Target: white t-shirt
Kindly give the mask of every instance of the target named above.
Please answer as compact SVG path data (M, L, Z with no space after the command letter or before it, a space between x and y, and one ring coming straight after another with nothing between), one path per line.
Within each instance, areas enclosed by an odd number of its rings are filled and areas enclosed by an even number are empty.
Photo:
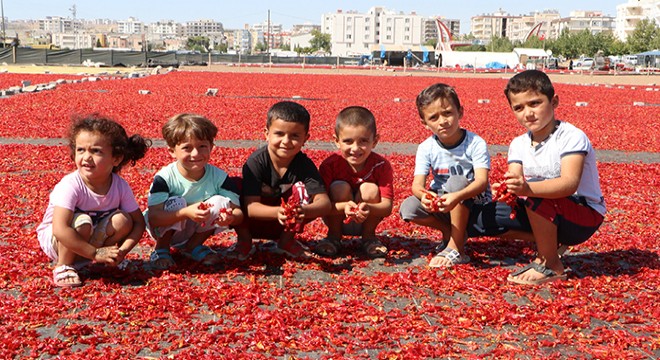
M474 170L479 168L490 169L490 158L486 142L479 136L465 129L465 136L456 146L449 148L443 146L435 135L428 138L419 145L416 155L414 176L432 174L433 178L430 186L431 190L441 193L446 192L456 192L450 185L463 182L464 184L474 181ZM475 203L485 203L491 200L490 190L488 186L485 191L474 198Z
M606 208L600 185L594 149L585 133L570 123L559 121L556 130L543 142L536 146L532 146L530 132L517 137L511 142L508 153L508 163L522 163L525 179L529 182L539 181L561 177L561 160L563 156L574 154L581 154L585 155L584 165L581 179L575 195L585 198L587 204L602 215L606 214Z

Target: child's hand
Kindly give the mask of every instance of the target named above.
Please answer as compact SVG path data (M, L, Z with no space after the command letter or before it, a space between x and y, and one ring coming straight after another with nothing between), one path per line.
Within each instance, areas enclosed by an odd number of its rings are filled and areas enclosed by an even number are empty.
M360 203L356 203L352 201L348 201L344 209L345 215L344 223L348 224L353 221L359 224L365 221L369 215L370 209L367 203L362 202Z
M230 208L221 208L219 211L218 217L215 222L218 226L224 227L228 226L232 224L235 218L233 214L233 210Z
M204 203L203 201L199 203L190 205L185 209L187 217L193 221L200 223L204 223L209 220L211 214L210 209L210 205Z
M439 206L439 211L445 213L449 212L455 208L461 201L456 194L457 193L447 193L443 195L442 195L439 200L440 201Z
M522 174L517 175L509 172L504 174L505 182L508 192L509 192L518 196L526 196L529 192L529 185Z
M439 212L442 205L442 201L440 197L435 193L428 191L424 191L424 195L421 200L421 203L424 210L430 213Z
M115 266L120 262L116 260L119 258L119 254L120 250L116 244L114 245L105 247L97 248L95 253L94 260L95 262L102 263Z

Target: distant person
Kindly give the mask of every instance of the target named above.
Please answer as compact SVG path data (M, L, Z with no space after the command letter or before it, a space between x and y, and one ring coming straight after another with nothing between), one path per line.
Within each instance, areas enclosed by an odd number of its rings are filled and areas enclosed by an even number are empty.
M197 114L183 113L170 118L162 127L162 134L167 144L169 154L175 160L157 172L149 190L148 209L145 213L148 233L157 242L150 256L150 260L153 267L160 270L166 269L176 264L170 253L170 247L175 247L192 260L209 266L219 263L219 257L216 252L204 244L212 235L236 226L242 222L244 218L240 205L237 186L226 172L209 163L213 149L217 128L210 120Z
M93 115L74 121L69 131L69 143L70 155L77 169L63 178L53 189L42 223L36 229L41 248L56 264L52 273L54 285L60 287L74 287L82 285L77 271L91 261L116 267L123 263L126 256L140 240L145 230L145 221L129 184L118 175L123 166L143 158L151 142L136 134L129 137L123 127L113 120Z
M573 59L570 59L569 64L569 70L573 70Z
M257 150L250 155L243 167L242 194L248 219L247 224L249 236L239 239L236 250L246 255L253 250L252 238L270 239L277 242L279 252L296 259L307 259L314 256L309 249L296 239L296 235L303 230L304 224L329 213L331 206L322 178L314 162L302 152L302 148L309 138L310 116L308 111L300 104L288 101L282 101L275 104L268 110L266 125L266 139L267 145Z
M322 256L335 256L341 248L342 236L359 236L361 246L367 256L374 258L387 256L387 247L376 237L376 229L380 222L392 212L394 192L393 185L393 169L388 160L373 151L379 140L376 128L376 121L372 112L361 106L351 106L344 109L337 115L333 137L339 151L325 159L319 167L332 204L332 209L329 215L322 217L328 228L327 236L316 245L315 251Z
M527 132L511 141L508 153L508 170L504 175L506 180L501 184L493 184L495 189L504 186L512 193L525 199L521 201L537 247L537 257L528 265L510 274L507 280L514 283L534 285L567 278L567 271L559 256L566 246L577 245L589 239L602 224L606 209L600 185L594 149L585 133L571 124L555 119L555 110L559 103L559 99L548 76L541 71L529 70L518 74L510 79L504 91L514 115Z

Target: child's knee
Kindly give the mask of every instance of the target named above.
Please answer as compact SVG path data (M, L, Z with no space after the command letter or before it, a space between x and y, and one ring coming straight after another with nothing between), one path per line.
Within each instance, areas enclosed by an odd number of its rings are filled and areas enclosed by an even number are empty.
M359 200L363 202L370 203L377 203L381 201L380 190L377 184L371 183L362 183L359 187Z
M331 183L329 190L329 196L332 202L339 202L353 200L353 193L351 187L347 182L343 181L335 181Z

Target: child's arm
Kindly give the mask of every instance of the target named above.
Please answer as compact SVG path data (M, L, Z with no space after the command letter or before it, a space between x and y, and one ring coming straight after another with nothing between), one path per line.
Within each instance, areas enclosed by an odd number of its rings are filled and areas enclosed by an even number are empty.
M263 220L269 220L278 219L278 213L281 208L279 205L275 206L271 206L261 203L261 196L246 196L244 202L245 200L247 211L247 216L251 218Z
M133 222L133 227L131 231L121 244L119 248L119 254L116 260L117 264L121 262L124 258L137 244L141 238L144 232L146 226L144 218L139 208L129 214Z
M433 197L437 196L431 192L429 192L426 188L427 175L415 175L413 180L412 187L412 191L413 195L420 199L421 204L423 209L428 212L432 212L432 200L427 197L430 193Z
M328 195L324 192L312 195L311 196L311 202L306 205L302 205L302 210L303 218L307 218L312 219L320 217L327 215L331 212L332 205Z
M561 175L557 178L533 182L527 182L524 177L522 164L516 163L509 163L508 172L503 176L506 178L507 189L511 192L519 196L523 196L554 199L567 197L573 195L577 190L582 174L585 158L584 154L571 154L563 157L561 161Z
M488 185L488 179L489 169L485 168L474 168L474 180L468 186L461 190L452 193L448 193L441 196L443 212L449 212L462 201L473 198L485 191Z
M56 206L53 213L53 220L52 224L53 230L53 236L65 247L71 251L85 258L99 262L108 263L114 263L119 251L118 246L106 247L98 249L89 243L89 239L83 238L71 225L73 220L74 212L68 209Z
M155 227L171 225L186 219L190 219L196 222L202 223L209 220L211 214L209 209L200 209L199 205L200 203L191 204L184 208L174 211L164 211L164 203L149 206L148 215L151 226Z

